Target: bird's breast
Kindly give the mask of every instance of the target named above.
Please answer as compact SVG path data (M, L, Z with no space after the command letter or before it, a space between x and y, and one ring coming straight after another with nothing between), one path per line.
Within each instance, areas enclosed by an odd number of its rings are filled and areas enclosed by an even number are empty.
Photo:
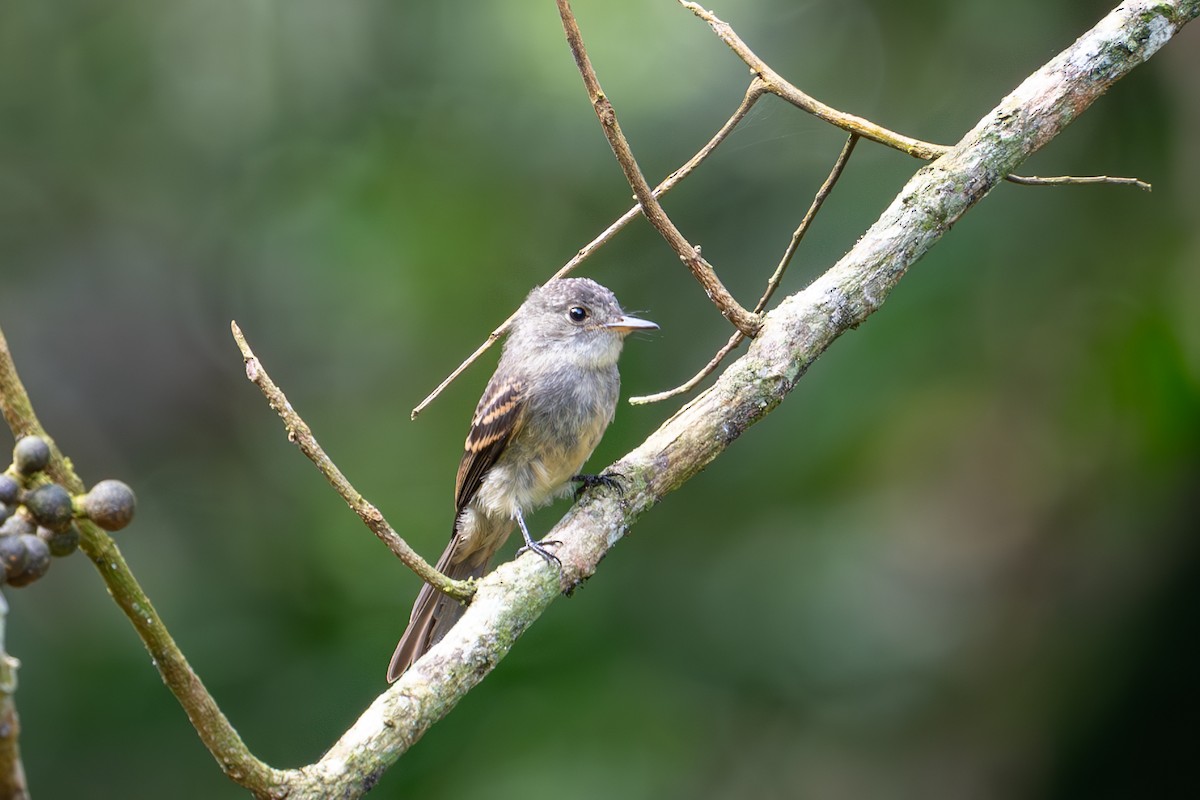
M526 415L520 430L510 441L480 487L475 499L487 512L512 516L517 509L526 510L540 507L569 490L569 479L578 473L599 442L613 415L619 391L619 379L614 368L611 372L592 370L567 370L551 379L531 388Z

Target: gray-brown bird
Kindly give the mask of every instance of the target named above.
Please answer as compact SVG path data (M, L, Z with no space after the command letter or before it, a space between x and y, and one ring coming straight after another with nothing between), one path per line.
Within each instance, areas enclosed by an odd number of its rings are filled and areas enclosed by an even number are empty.
M558 559L531 538L522 515L570 492L571 483L597 445L615 413L620 383L617 364L625 336L633 331L655 329L657 324L624 314L612 292L589 278L556 279L530 293L513 320L499 363L476 408L457 473L455 496L455 519L450 542L437 563L437 570L458 580L484 575L493 557L516 525L520 528L527 548L556 563ZM463 613L464 606L424 584L416 600L409 622L390 663L386 678L392 683L449 630Z

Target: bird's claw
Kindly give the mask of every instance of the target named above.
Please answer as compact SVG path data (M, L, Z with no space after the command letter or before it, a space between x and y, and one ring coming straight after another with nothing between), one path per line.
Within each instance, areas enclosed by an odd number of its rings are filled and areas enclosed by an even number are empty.
M562 567L561 560L555 555L547 550L545 546L556 546L561 545L561 541L555 540L544 540L540 542L532 541L518 549L517 556L521 555L528 551L532 551L541 557L548 563L555 565L560 571Z
M580 474L573 476L570 480L580 484L575 491L573 499L578 500L586 490L598 486L603 486L614 490L619 494L623 492L624 488L620 481L625 477L620 473L612 472L598 474Z

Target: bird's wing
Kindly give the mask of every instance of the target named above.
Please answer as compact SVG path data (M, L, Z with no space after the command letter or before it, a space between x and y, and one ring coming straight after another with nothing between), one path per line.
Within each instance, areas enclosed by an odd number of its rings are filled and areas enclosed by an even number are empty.
M478 490L486 474L496 462L512 437L519 431L524 419L526 385L525 381L512 379L497 380L495 375L487 387L474 414L457 474L455 497L456 519Z

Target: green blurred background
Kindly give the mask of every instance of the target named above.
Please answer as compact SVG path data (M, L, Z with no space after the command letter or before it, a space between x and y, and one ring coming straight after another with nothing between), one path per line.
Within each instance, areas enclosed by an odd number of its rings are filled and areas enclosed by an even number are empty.
M1093 798L1198 796L1200 541L1196 536L1200 453L1200 26L1193 25L1026 165L1029 174L1132 174L1154 183L1153 194L1122 187L998 188L913 270L881 311L830 349L781 408L639 523L580 594L555 604L490 677L386 774L372 796L571 798ZM376 696L418 583L346 510L292 445L244 373L227 328L233 317L340 466L422 552L434 559L448 537L454 471L469 414L495 359L490 354L413 424L407 414L528 292L628 207L630 194L591 114L552 3L214 0L6 0L0 11L0 319L42 420L88 481L120 476L138 490L140 516L118 541L176 638L249 745L274 766L314 761ZM914 136L952 144L1014 86L1110 10L1106 0L740 2L712 4L772 66L820 99ZM239 798L203 749L86 558L74 556L29 589L9 591L8 648L21 659L22 747L36 798ZM702 144L741 99L748 73L706 27L672 2L577 1L576 10L599 74L648 176L661 178ZM751 304L843 141L840 132L769 98L666 206L744 302ZM663 328L628 345L624 394L656 392L691 376L729 332L669 249L639 220L582 269ZM864 143L786 277L785 292L801 289L852 245L919 163ZM598 469L636 444L679 404L621 408L592 465ZM537 514L534 529L548 530L565 506Z

